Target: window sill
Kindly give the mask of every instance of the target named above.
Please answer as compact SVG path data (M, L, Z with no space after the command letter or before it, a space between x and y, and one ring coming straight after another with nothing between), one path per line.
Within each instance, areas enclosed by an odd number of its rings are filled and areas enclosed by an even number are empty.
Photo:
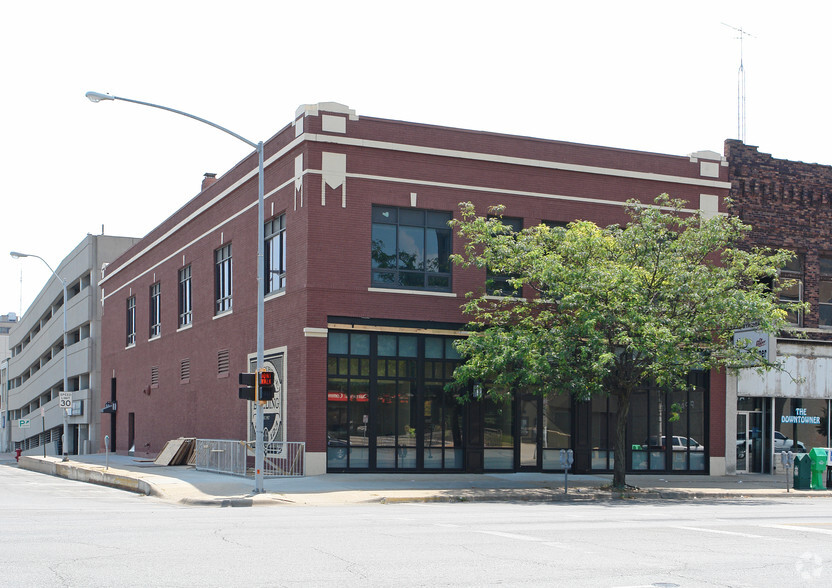
M224 379L229 377L229 372L222 372L217 374L217 379Z
M212 317L212 320L214 320L233 314L233 309L225 311L221 313L217 314Z
M157 335L156 335L148 339L148 343L149 342L155 341L161 338L161 334Z
M130 344L125 347L125 350L135 348L136 344L134 343Z
M264 302L267 301L284 296L286 294L285 287L284 289L266 294L264 298Z
M403 294L409 294L455 298L457 297L456 293L450 292L445 292L426 290L415 290L405 289L387 288L369 287L367 292L369 292Z
M500 301L509 300L516 300L522 302L527 302L526 298L521 297L509 296L486 295L483 297L487 300L502 300Z
M193 327L192 323L188 323L190 324L184 325L179 327L176 332L179 332L184 331L189 329Z

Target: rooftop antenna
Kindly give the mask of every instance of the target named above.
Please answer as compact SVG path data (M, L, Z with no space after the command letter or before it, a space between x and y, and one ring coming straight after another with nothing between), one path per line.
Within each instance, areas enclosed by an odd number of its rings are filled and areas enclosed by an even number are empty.
M746 111L745 107L746 99L746 85L745 72L743 62L743 40L745 36L751 37L754 36L740 28L735 27L726 23L721 24L737 32L739 37L735 37L740 40L740 63L738 71L738 127L737 134L739 139L744 143L746 142Z

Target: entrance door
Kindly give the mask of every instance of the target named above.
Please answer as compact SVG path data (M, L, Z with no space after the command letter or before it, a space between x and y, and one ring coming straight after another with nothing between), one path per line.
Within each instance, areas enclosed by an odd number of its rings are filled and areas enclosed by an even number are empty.
M540 397L521 397L518 415L519 434L517 436L519 443L519 464L521 469L540 469L541 465L540 438Z
M736 464L736 469L737 473L748 473L749 469L751 442L751 437L749 427L749 412L737 412L737 419Z

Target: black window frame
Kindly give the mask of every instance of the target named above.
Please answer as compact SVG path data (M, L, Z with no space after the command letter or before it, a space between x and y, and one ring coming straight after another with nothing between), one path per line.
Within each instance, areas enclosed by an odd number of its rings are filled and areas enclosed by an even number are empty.
M410 290L448 292L452 290L452 272L450 257L453 250L453 234L448 223L453 217L453 212L428 209L410 208L381 205L373 205L372 210L371 245L371 282L374 287ZM414 260L403 260L404 254L409 253L402 246L403 241L418 235L421 227L421 251L417 244L415 260L418 267L408 267ZM387 252L379 235L388 227L394 227L395 243L391 248L388 244L387 249L393 249L393 253ZM434 243L436 252L435 256L429 253ZM431 263L435 263L433 271L428 267ZM431 244L431 232L434 236Z
M486 294L490 296L518 298L522 296L522 288L513 288L509 281L517 276L514 274L496 274L487 269L486 278ZM514 233L518 233L523 230L524 219L521 217L496 217L492 216L488 218L495 218L505 225L510 227Z
M233 261L232 244L228 243L215 250L215 316L232 310L233 300Z
M264 228L264 293L268 294L285 290L286 284L286 266L287 262L286 239L286 217L285 212L266 222Z
M178 313L179 317L178 322L180 328L192 324L193 317L192 282L192 265L187 265L179 270L178 275Z
M135 345L136 341L136 295L126 298L126 346L129 347Z
M149 295L149 340L161 336L161 286L159 281L150 286Z

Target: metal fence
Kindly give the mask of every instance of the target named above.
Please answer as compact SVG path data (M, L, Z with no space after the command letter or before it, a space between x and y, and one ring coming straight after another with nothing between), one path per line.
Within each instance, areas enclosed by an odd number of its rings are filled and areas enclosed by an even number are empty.
M242 476L253 475L255 448L254 444L235 440L196 439L196 469L200 470ZM264 477L299 477L305 475L305 442L271 442L264 444Z
M247 446L245 442L234 440L204 439L197 439L195 448L196 458L195 464L197 470L245 476L247 469Z
M297 477L304 476L305 470L305 443L301 442L272 442L268 443L264 443L265 452L263 477ZM252 453L254 448L252 442L251 447Z

